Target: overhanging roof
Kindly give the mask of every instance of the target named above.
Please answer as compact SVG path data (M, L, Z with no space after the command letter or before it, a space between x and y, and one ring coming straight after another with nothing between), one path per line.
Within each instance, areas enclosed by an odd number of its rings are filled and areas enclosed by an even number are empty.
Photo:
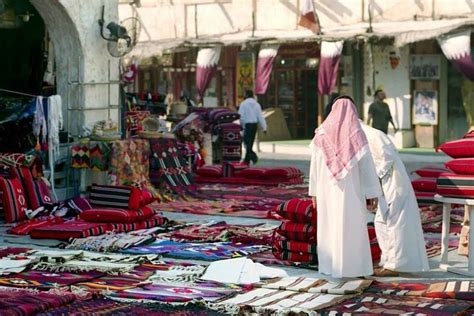
M262 42L274 42L278 43L327 40L329 41L377 38L393 38L395 46L403 46L415 42L435 38L439 36L464 27L471 27L474 23L474 17L419 21L378 22L372 24L372 32L368 32L370 26L369 23L362 23L332 27L322 28L323 35L316 35L307 29L287 30L257 30L253 32L249 30L232 33L213 35L204 35L197 38L168 39L152 41L147 41L139 42L131 54L132 55L142 59L151 57L181 47L190 46L225 45L223 46L238 45Z

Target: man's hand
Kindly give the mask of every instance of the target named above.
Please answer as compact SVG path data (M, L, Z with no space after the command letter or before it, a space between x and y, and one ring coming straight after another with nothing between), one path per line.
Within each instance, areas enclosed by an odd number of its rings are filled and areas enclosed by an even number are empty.
M367 199L366 202L367 208L370 212L375 213L376 210L378 205L378 199L376 198L372 198L374 199Z

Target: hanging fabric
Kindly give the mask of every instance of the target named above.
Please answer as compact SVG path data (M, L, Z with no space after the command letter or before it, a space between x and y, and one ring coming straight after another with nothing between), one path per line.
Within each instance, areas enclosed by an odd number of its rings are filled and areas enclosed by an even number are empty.
M337 77L343 46L343 41L329 42L323 41L321 44L321 53L319 69L318 80L318 92L321 96L325 94L327 95L331 94L335 88Z
M59 130L63 127L62 104L62 100L59 95L55 95L48 98L48 111L47 109L48 117L48 147L49 161L51 176L50 175L51 188L55 198L57 199L54 182L54 168L56 160L59 158L59 147L60 143L59 138Z
M217 46L212 48L201 48L198 53L197 58L196 81L196 86L199 97L202 99L217 69L217 65L219 61L221 50L221 46Z
M135 59L134 59L131 64L132 65L128 66L125 72L122 77L123 80L127 83L131 83L135 82L137 76L138 70L138 61Z
M470 29L465 31L459 32L451 34L438 38L438 42L446 58L452 62L458 71L471 81L474 81L474 63L472 59L471 52L471 45L470 43L471 33Z
M33 132L39 143L40 134L42 134L42 143L46 143L47 128L46 117L44 112L43 101L43 97L41 96L37 96L36 99L35 110L35 114L33 124Z
M258 57L256 73L255 94L265 94L268 87L273 66L273 62L278 52L279 45L269 45L271 46L262 47L259 52Z

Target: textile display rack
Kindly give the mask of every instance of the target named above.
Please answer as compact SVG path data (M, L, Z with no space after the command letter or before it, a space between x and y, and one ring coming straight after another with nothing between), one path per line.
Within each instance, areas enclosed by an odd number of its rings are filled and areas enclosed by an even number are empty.
M443 203L442 237L441 238L442 243L440 267L442 270L458 274L474 277L474 256L471 254L474 254L474 234L470 233L469 235L468 254L468 266L462 268L454 267L448 264L449 231L450 229L451 214L452 204L464 205L465 208L471 217L469 218L474 218L474 199L454 198L442 196L438 194L434 196L434 200Z

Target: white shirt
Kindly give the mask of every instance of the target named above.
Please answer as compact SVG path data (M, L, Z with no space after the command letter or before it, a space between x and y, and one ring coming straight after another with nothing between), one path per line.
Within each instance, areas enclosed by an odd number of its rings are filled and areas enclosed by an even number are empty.
M240 121L242 127L244 128L246 123L259 123L262 129L266 131L267 129L267 124L262 112L260 104L253 98L247 98L241 103L239 107Z

